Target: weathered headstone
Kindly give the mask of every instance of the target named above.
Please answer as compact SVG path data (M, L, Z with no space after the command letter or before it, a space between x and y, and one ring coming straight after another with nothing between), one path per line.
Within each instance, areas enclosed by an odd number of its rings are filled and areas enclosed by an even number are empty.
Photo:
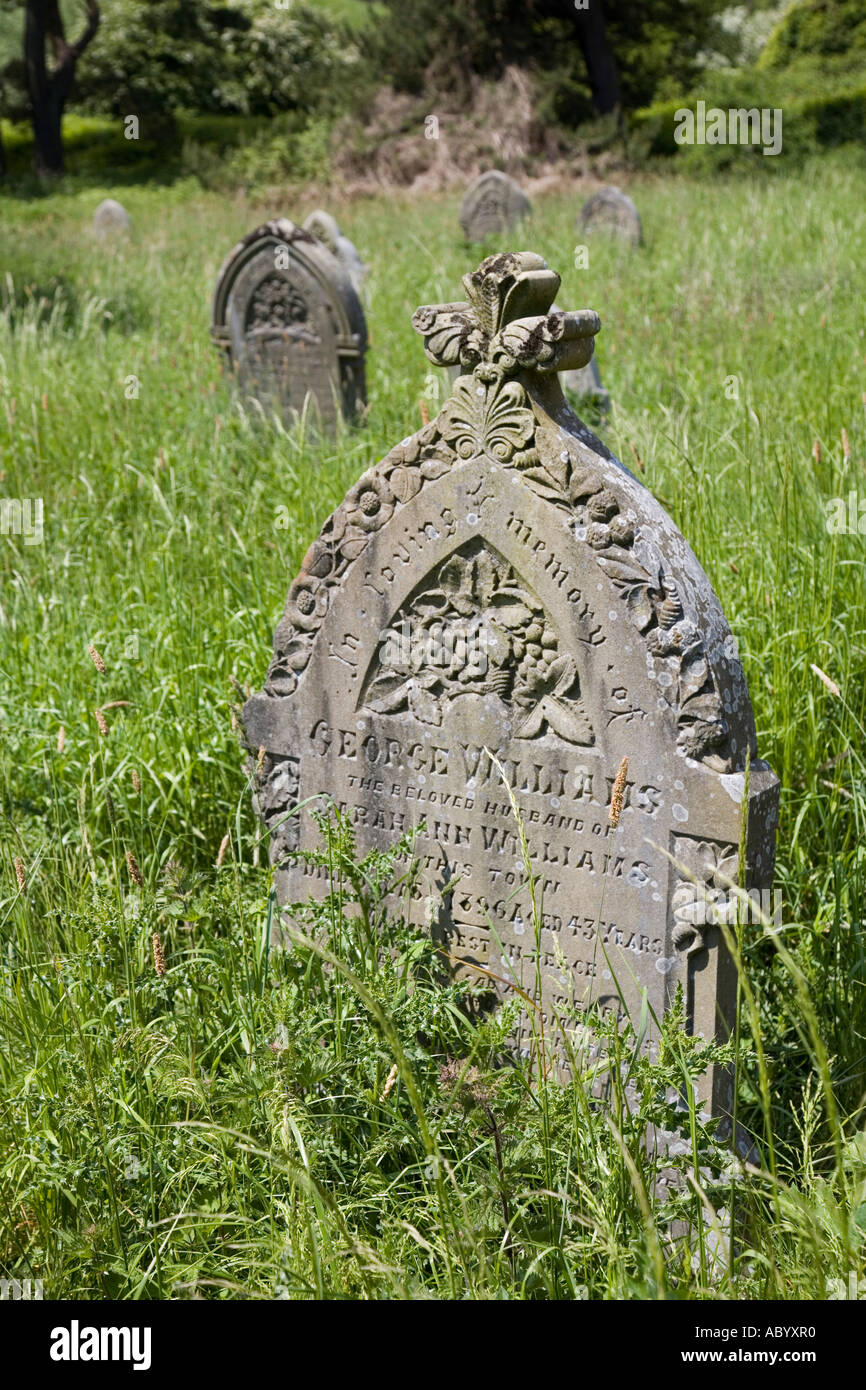
M526 217L531 213L531 204L517 183L507 175L499 171L492 170L480 174L466 191L461 203L459 218L464 235L469 242L480 242L489 236L512 231Z
M562 387L578 399L592 398L601 411L607 411L610 406L610 395L603 385L598 366L594 357L582 368L562 373L561 378Z
M121 203L113 199L105 199L99 205L95 211L93 218L93 229L100 238L115 235L129 235L132 227L130 215Z
M289 425L304 409L308 400L324 432L333 433L339 413L351 420L365 405L366 326L362 306L345 270L317 238L284 218L259 226L234 247L219 272L213 305L211 334L238 375L242 391L280 414Z
M517 829L494 754L521 807L541 899L541 970L546 1010L573 1000L620 1012L619 989L636 1022L643 992L659 1017L682 983L690 1028L709 1037L724 1031L733 1005L736 974L706 898L728 916L745 813L747 885L770 887L779 783L756 757L754 720L734 640L704 571L664 509L565 405L557 373L587 365L600 322L594 312L550 313L560 278L535 254L491 256L463 280L468 301L420 308L412 320L432 363L464 369L438 416L362 476L314 541L290 590L265 688L242 711L248 742L259 754L259 806L268 827L279 902L288 904L327 892L327 875L288 852L318 843L305 798L328 792L355 821L359 851L388 847L410 825L427 824L417 844L420 872L408 911L419 926L432 924L456 960L479 965L501 980L533 988L535 936ZM612 788L627 758L620 824L609 822ZM726 1109L728 1078L717 1076L713 1105Z
M360 300L369 268L362 260L355 246L350 239L344 236L332 215L323 210L317 210L310 214L303 223L303 227L324 244L340 263L348 276L356 293Z
M634 202L616 186L605 186L595 192L585 202L578 217L577 230L588 234L597 231L607 232L619 236L635 245L640 243L642 236L641 220Z

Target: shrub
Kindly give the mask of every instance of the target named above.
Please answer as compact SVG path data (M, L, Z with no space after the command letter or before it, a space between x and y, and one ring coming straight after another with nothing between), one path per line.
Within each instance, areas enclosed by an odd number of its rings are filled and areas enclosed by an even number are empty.
M343 101L358 54L347 28L307 8L284 10L247 0L218 9L194 0L152 0L145 23L138 0L117 0L105 9L97 37L80 68L75 100L87 109L113 115L171 113L182 111L268 115L284 111L320 111Z

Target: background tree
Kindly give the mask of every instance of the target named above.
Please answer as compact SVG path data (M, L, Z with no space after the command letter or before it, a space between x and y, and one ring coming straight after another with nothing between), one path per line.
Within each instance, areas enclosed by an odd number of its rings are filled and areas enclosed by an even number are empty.
M61 129L63 112L71 91L78 60L96 34L100 20L100 10L97 0L86 0L86 20L79 38L71 44L67 39L59 0L27 0L24 39L24 55L36 152L36 167L39 174L60 174L63 170L63 150ZM50 65L47 50L50 50L52 61Z
M367 46L383 77L401 91L455 94L458 103L466 96L473 77L496 79L510 63L532 70L538 78L539 118L575 125L621 106L628 110L652 102L663 86L687 90L701 69L701 53L710 47L726 0L607 0L592 0L587 10L576 10L572 0L378 0L376 14L384 9L388 13L371 24Z

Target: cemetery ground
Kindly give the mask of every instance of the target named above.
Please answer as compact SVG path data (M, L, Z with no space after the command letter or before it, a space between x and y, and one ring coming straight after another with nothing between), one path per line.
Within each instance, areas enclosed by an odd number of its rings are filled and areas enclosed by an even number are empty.
M738 641L755 709L759 748L782 782L776 878L782 922L749 922L738 932L742 987L734 1054L739 1122L755 1137L750 1164L735 1163L681 1096L703 1056L669 1018L656 1063L637 1052L642 1025L609 1041L614 1092L607 1110L595 1105L585 1050L571 1085L523 1061L501 1066L514 1005L490 1017L471 998L480 985L444 982L433 945L380 909L383 887L408 871L407 857L355 864L348 829L322 821L333 894L312 916L315 942L281 954L267 946L273 904L265 843L252 811L235 710L266 674L275 620L309 543L359 474L439 407L446 376L425 364L409 319L417 304L447 301L480 257L457 230L457 197L370 200L332 208L369 265L368 423L323 445L237 404L208 334L209 298L222 257L249 228L277 213L301 221L314 204L267 208L202 192L195 185L66 191L0 208L5 275L0 291L0 433L2 496L42 503L42 526L0 536L0 687L2 691L0 1263L4 1277L42 1279L46 1298L848 1298L866 1293L866 1133L863 1129L866 581L866 342L861 285L866 246L861 174L829 159L791 177L711 183L646 177L638 187L645 246L593 240L587 268L576 268L574 220L582 195L533 196L534 218L508 248L537 250L564 277L558 303L599 311L598 363L616 406L600 432L616 454L663 500L709 575ZM650 1125L682 1129L680 1194L657 1202L644 1139ZM96 242L91 212L112 191L132 213L131 239ZM622 1101L628 1074L638 1103Z

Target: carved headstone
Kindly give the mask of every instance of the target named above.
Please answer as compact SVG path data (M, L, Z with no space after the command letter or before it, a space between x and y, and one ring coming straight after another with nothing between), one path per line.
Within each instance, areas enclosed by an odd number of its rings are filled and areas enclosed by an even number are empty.
M598 230L619 236L635 245L640 243L642 236L641 220L634 202L616 186L604 186L586 200L578 216L577 231L589 234Z
M221 268L214 295L211 334L237 373L242 391L281 415L291 425L308 402L324 432L333 433L339 413L351 420L365 405L365 372L366 326L362 306L345 270L317 238L284 218L259 226L234 247Z
M370 268L365 265L352 241L343 235L336 221L332 215L323 210L317 210L310 214L303 223L303 227L324 244L340 263L348 276L359 299L362 297L363 286Z
M121 203L113 199L104 199L94 212L93 221L93 229L100 238L111 236L122 236L130 234L132 227L130 215Z
M567 407L557 374L587 365L600 324L594 312L550 313L560 279L539 256L524 253L491 256L463 280L468 301L420 308L412 320L434 365L463 369L439 415L362 476L314 541L290 590L265 688L242 711L248 743L260 752L259 805L268 827L279 901L287 905L327 891L327 877L290 853L318 842L308 808L289 814L305 798L328 792L354 820L360 852L391 845L404 829L425 822L410 917L441 935L455 960L490 971L506 996L511 981L533 988L534 917L503 773L521 808L541 900L541 971L547 1012L571 999L620 1012L619 989L636 1021L643 991L659 1017L682 983L690 1028L707 1036L723 1032L733 1005L736 976L713 912L731 915L728 877L737 877L738 844L745 815L747 884L767 889L772 876L778 782L756 755L754 723L742 666L718 600L690 548L662 507ZM609 822L612 787L627 758L620 824ZM727 1077L716 1077L713 1104L725 1109Z
M509 232L531 213L531 204L517 183L507 175L499 171L492 170L479 175L465 192L460 208L459 219L466 240L470 242L481 242L490 236Z

